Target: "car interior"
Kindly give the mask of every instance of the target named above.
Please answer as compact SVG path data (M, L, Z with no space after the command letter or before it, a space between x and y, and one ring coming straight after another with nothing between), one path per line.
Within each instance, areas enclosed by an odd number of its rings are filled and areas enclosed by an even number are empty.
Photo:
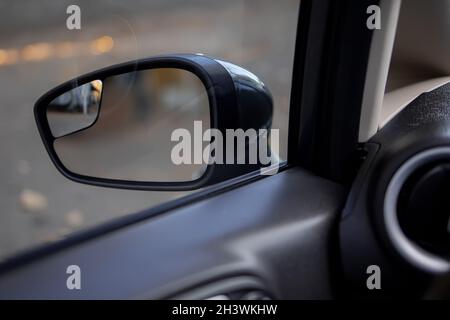
M300 5L289 117L288 155L275 174L261 175L260 164L244 167L226 164L207 166L205 177L191 182L120 182L101 178L89 179L90 172L81 174L68 169L54 142L44 114L48 104L58 95L70 89L74 82L66 82L36 102L35 113L42 139L53 163L67 179L98 186L142 190L197 190L183 197L83 230L55 243L37 247L0 263L0 299L178 299L249 300L285 299L391 299L395 298L442 299L450 297L450 224L447 196L450 186L450 0L377 0L381 14L381 30L365 29L366 7L375 1L350 1L302 0ZM106 93L106 77L157 66L184 69L195 73L207 86L209 101L215 101L209 121L212 128L270 128L271 96L257 77L238 66L202 55L171 54L104 69L76 79L81 84L101 78ZM66 290L66 266L77 264L82 270L82 290ZM371 288L368 284L373 265L381 272L381 288ZM248 113L240 113L244 105Z

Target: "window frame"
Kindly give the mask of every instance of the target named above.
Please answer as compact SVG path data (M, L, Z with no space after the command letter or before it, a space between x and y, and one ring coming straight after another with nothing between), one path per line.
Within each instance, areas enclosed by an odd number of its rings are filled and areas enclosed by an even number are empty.
M298 165L323 177L346 185L350 185L359 167L360 157L358 140L363 94L373 32L366 27L366 8L371 5L379 5L380 1L366 0L344 0L340 1L320 0L303 0L301 4L300 21L297 40L296 56L294 66L293 91L291 97L289 144L288 151L288 163Z

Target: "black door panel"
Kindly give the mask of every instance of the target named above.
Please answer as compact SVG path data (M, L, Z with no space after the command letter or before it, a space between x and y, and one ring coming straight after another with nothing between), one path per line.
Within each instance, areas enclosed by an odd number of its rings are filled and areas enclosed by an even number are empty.
M330 246L333 224L337 218L345 197L344 190L338 185L312 175L300 169L293 168L271 177L266 178L208 199L197 202L66 249L35 261L6 273L0 277L0 298L159 298L172 297L212 282L238 276L252 276L272 296L278 298L331 298L330 263ZM66 267L73 264L81 267L81 290L68 290L66 286Z

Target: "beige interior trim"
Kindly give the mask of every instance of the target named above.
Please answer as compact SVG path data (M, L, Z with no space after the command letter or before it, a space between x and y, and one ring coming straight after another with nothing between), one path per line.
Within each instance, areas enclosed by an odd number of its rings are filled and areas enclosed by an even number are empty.
M427 80L417 83L398 89L389 92L384 95L384 99L382 105L379 126L381 128L390 120L412 101L422 93L431 91L445 84L450 82L450 76Z
M401 4L401 0L381 0L380 4L381 20L381 30L374 30L365 81L359 131L359 142L365 142L377 132L383 100L393 47Z

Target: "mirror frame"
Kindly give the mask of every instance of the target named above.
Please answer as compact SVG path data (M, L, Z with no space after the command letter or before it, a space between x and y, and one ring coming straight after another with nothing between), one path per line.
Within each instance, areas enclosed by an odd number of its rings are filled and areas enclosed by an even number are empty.
M159 56L131 61L101 69L78 77L64 83L51 90L38 99L34 107L34 115L41 138L52 161L60 173L69 179L81 183L104 187L139 190L168 191L182 191L193 190L231 178L241 174L242 169L234 170L228 166L216 164L208 165L206 171L200 178L191 181L173 182L131 181L101 178L82 175L71 171L65 167L54 149L54 142L57 138L52 135L47 118L46 110L49 103L58 96L74 88L94 80L104 81L108 77L136 71L160 68L173 68L182 69L193 73L203 82L208 95L210 114L210 127L218 129L224 133L226 129L238 129L239 114L236 91L233 78L230 74L220 63L213 59L199 54L176 54L172 55Z

